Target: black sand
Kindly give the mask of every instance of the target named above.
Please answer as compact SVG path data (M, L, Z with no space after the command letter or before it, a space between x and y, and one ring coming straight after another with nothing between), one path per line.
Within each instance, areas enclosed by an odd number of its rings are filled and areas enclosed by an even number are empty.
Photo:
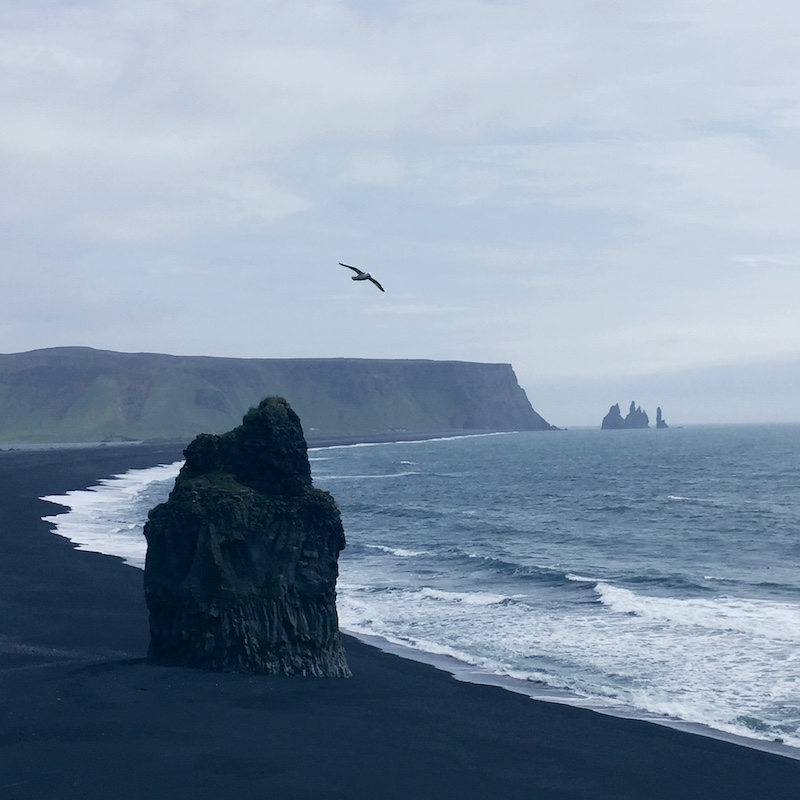
M386 654L347 637L346 646L354 677L348 680L250 677L153 666L143 659L149 638L141 572L110 557L75 551L69 542L52 534L40 517L58 509L36 498L84 487L111 474L180 458L180 447L135 446L64 451L0 453L0 798L371 798L607 798L611 800L669 798L774 800L800 797L800 761L641 722L611 718L580 709L539 702L496 688L461 683L433 668Z

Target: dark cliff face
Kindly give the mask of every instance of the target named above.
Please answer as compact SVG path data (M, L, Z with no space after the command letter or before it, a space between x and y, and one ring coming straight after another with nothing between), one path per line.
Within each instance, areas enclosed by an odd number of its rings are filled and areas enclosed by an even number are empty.
M167 502L151 510L145 530L148 546L144 582L151 636L148 657L161 662L226 671L325 676L350 675L339 633L335 602L338 555L346 544L339 511L332 496L313 487L300 420L283 398L268 398L246 415L241 426L221 436L202 434L185 451L186 461Z

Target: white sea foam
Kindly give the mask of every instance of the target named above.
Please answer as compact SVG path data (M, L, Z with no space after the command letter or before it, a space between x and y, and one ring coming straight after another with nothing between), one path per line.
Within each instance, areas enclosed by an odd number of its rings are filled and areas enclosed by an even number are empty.
M465 434L416 439L401 439L397 441L377 442L366 442L316 447L309 447L307 452L316 452L320 450L341 450L365 448L424 445L432 443L444 442L511 435L514 432L501 431L496 432Z
M636 593L627 589L601 582L595 586L602 603L615 613L633 615L649 622L693 627L715 632L738 632L775 641L788 641L800 646L800 614L795 604L776 602L758 599L730 598L726 597L711 599L654 597Z
M440 590L428 587L424 587L417 591L417 596L421 599L426 599L456 603L474 606L491 606L515 599L505 595L492 593L480 592L456 592Z
M368 544L364 546L369 549L378 550L399 558L412 558L427 555L427 551L413 550L382 545Z
M713 498L701 497L692 497L677 495L668 495L667 499L674 502L681 502L703 504L713 504L717 502Z
M800 640L796 611L784 604L735 600L678 602L643 595L608 584L598 584L599 606L583 606L579 612L561 607L535 608L515 597L487 592L453 592L427 586L420 589L398 587L379 589L362 583L356 588L340 585L338 607L343 628L437 654L444 654L495 673L572 692L593 706L638 709L666 718L689 720L741 736L781 737L786 743L800 748L800 736L793 732L800 718L800 694L791 664L800 665ZM760 720L761 730L749 720ZM613 683L601 676L614 676Z
M308 447L309 454L313 452L356 449L362 448L381 447L395 443L385 442L365 442L359 443L313 447Z
M43 517L53 525L55 533L72 541L78 549L119 556L128 564L143 568L146 554L146 543L142 531L151 504L147 499L156 490L154 505L165 498L183 462L177 462L141 470L134 470L102 480L99 484L88 489L71 491L64 495L45 496L41 499L69 508L69 513Z

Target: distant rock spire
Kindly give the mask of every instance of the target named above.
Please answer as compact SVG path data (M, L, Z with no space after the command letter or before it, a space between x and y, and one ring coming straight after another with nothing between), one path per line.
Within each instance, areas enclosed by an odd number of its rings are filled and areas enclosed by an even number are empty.
M656 418L656 429L666 429L669 427L666 422L662 417L662 411L660 407L657 407Z

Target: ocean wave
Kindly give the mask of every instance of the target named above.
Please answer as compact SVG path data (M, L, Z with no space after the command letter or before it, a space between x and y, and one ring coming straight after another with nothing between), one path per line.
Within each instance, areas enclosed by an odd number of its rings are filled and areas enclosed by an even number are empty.
M315 480L322 482L333 480L360 480L383 479L390 479L411 476L421 474L417 471L401 471L396 473L374 474L365 474L319 475L315 475Z
M612 612L631 615L647 620L723 632L735 631L740 633L777 640L791 641L800 645L800 618L796 604L775 602L753 598L722 597L713 599L694 598L657 597L635 593L628 589L599 581L595 589L599 596L600 602Z
M629 716L636 709L664 720L688 720L742 736L782 740L797 747L800 712L786 704L795 693L793 677L789 679L784 665L797 651L797 640L775 639L785 619L775 619L755 635L727 619L721 627L716 608L712 621L715 628L695 625L698 610L679 604L680 621L666 618L665 609L650 604L663 598L648 598L598 581L598 586L610 606L582 606L579 614L557 604L546 611L508 594L405 587L362 588L354 592L342 586L339 598L340 620L344 629L381 638L428 653L445 655L493 674L572 693L576 702L598 709L627 709ZM772 704L765 705L760 693L751 688L770 684ZM750 608L750 619L757 618L759 608ZM708 612L701 601L700 612Z
M328 445L308 448L308 452L316 452L322 450L347 450L365 448L381 447L426 445L433 443L482 438L505 436L515 433L508 431L482 433L445 435L437 437L414 439L399 439L391 441L377 442L363 442L350 444Z
M720 504L720 500L708 497L693 497L678 495L667 495L667 499L672 502L679 502L695 504L710 505L716 506Z
M518 600L520 596L510 596L494 593L472 591L468 592L458 592L441 590L428 587L423 587L414 593L420 598L474 606L491 606Z
M704 578L702 582L689 575L669 573L663 574L634 574L625 576L625 583L640 586L653 587L658 591L662 591L668 594L706 594L713 593L714 589L708 586Z
M431 554L427 551L411 550L407 549L380 545L367 544L363 546L367 549L378 550L399 558L412 558Z
M525 595L510 595L494 592L445 590L427 586L416 588L404 586L366 584L345 579L338 581L337 588L346 603L353 603L358 597L363 609L367 597L371 597L374 604L371 608L373 613L378 608L388 603L387 608L399 609L404 608L414 608L419 613L420 601L431 601L444 603L453 606L462 606L489 607L520 602Z
M466 561L471 567L483 571L491 571L508 578L512 578L526 581L528 580L544 584L558 584L566 586L575 582L561 567L542 565L532 565L474 552L467 552L454 547L445 551L444 555L457 560Z

